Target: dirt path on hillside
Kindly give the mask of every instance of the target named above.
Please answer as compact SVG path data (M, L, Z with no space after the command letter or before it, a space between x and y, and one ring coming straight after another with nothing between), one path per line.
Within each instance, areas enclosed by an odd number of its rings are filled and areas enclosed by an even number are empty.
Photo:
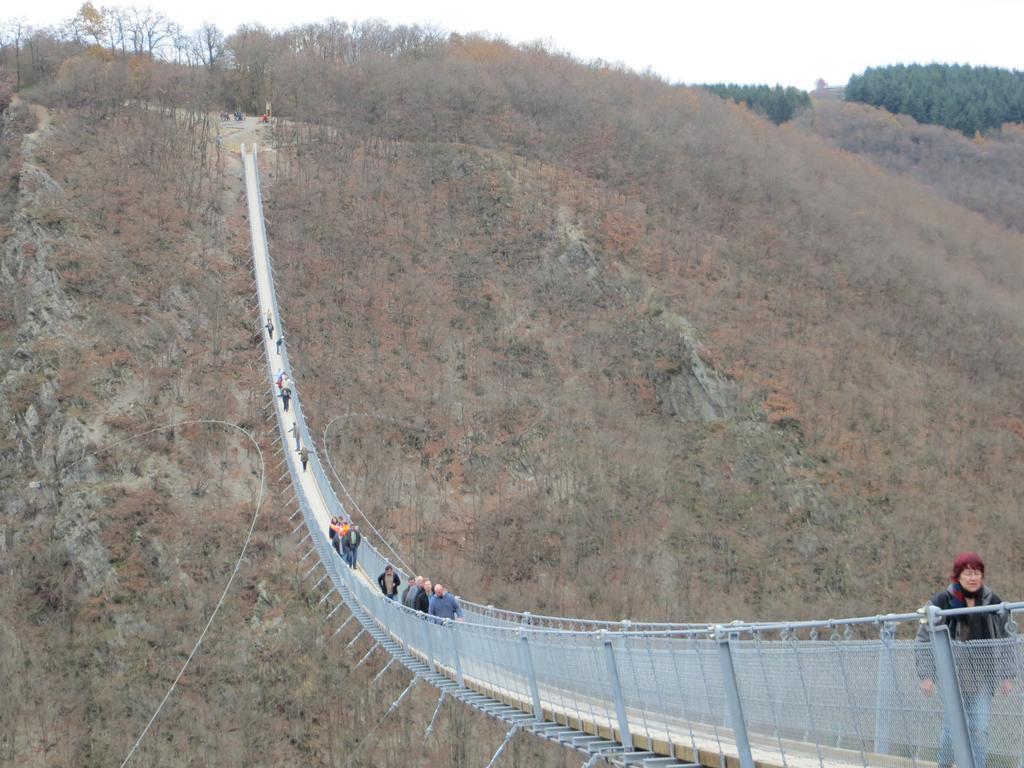
M251 115L238 122L233 119L225 121L218 118L218 130L217 135L221 142L222 148L237 153L243 143L247 145L258 144L261 153L271 151L270 142L271 133L269 124L259 122L259 118Z

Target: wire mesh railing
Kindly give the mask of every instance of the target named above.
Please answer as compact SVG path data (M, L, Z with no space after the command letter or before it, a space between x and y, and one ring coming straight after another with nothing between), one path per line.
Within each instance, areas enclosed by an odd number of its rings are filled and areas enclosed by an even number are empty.
M625 746L717 766L737 757L744 768L760 763L779 766L852 765L904 768L957 763L960 768L1024 768L1024 694L1017 681L1024 678L1017 622L1023 603L830 620L717 624L610 622L516 612L463 600L463 621L438 620L382 595L374 579L391 561L368 540L359 548L357 569L346 566L327 538L329 516L350 517L326 476L306 423L301 404L301 377L297 377L288 411L275 399L275 413L287 463L312 546L335 587L366 627L393 639L410 669L418 662L465 689L508 704L535 718L604 736ZM284 333L266 240L256 155L243 150L262 324L267 311ZM950 638L945 622L952 615L993 613L1000 631L997 639L960 643ZM266 339L265 352L270 382L279 368L290 370L287 347ZM309 468L304 473L297 450L303 444L309 451ZM395 566L403 583L412 575Z

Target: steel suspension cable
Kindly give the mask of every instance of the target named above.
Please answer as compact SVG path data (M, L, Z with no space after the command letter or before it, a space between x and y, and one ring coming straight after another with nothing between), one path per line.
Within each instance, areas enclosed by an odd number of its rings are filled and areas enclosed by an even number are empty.
M261 463L260 487L250 526L231 574L218 601L188 656L159 704L121 764L121 768L126 766L141 744L146 735L162 711L201 645L223 604L237 574L253 534L264 495L266 475L266 468L262 450L252 434L237 424L217 419L193 419L162 425L114 442L93 451L83 453L80 458L62 468L64 472L91 456L106 452L118 446L138 439L147 435L181 427L201 424L223 426L241 433L255 446Z

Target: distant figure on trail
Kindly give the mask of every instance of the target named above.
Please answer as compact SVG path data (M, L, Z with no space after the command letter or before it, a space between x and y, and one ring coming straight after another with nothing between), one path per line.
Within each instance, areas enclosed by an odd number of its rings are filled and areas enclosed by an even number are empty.
M350 567L355 569L357 562L357 552L362 540L362 535L359 529L358 525L353 525L349 530L343 539L343 556Z
M344 533L343 525L342 524L337 516L332 516L329 528L329 536L331 544L337 553L341 556L341 552L340 548L341 544L341 540Z
M462 620L463 616L463 612L455 596L448 592L440 582L434 588L434 593L433 597L429 602L429 614L439 619L453 619Z
M268 338L273 339L274 335L274 326L272 318L272 314L268 313L266 322L265 327L268 333Z
M430 579L424 579L421 588L416 594L411 607L424 614L429 614L430 597L433 593L433 587Z
M234 113L234 117L236 121L242 121L243 119L243 114L241 111L237 111Z
M385 568L384 572L380 574L377 581L383 594L392 600L396 599L401 581L399 577L394 571L392 565L388 564Z
M1016 668L1013 646L982 643L956 652L958 682L966 714L976 768L984 768L987 758L988 724L991 705L997 686L1004 697L1012 694ZM952 568L951 582L946 589L933 596L929 602L942 610L1001 604L1002 600L984 584L985 565L981 557L972 551L957 555ZM955 645L1008 638L1006 623L1008 617L993 612L943 617ZM929 697L935 693L935 663L930 649L919 645L915 656L916 666L922 692ZM955 759L950 723L946 720L940 738L937 758L938 768L950 768ZM931 643L928 626L922 625L916 638L919 644Z
M294 436L296 447L295 446L296 451L300 451L300 445L301 437L300 432L297 426L297 422L293 421L292 427L289 431ZM287 410L287 406L286 404L285 410ZM287 399L285 402L287 403Z
M309 458L309 454L308 450L306 446L302 446L300 453L300 460L302 467L303 472L305 472L307 468Z

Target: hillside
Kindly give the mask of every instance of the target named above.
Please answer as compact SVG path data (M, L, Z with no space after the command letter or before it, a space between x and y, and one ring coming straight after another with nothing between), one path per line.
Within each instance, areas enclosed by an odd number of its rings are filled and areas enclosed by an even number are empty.
M229 578L260 500L254 536L226 602L186 674L130 764L154 766L201 765L339 765L408 681L393 671L371 687L370 680L385 666L379 655L355 671L369 644L349 646L352 630L327 643L337 622L326 624L288 533L292 529L263 431L263 388L249 304L249 251L238 160L216 152L207 115L127 107L106 111L14 102L0 121L0 230L4 240L0 277L7 300L0 324L0 414L5 425L0 478L4 490L0 526L0 766L119 766L185 661ZM500 728L451 705L442 711L432 739L387 723L355 765L393 764L414 749L426 765L483 764L504 735ZM548 744L519 739L510 750L516 764L564 766L565 754ZM165 425L196 420L222 420L256 433L268 462L267 486L260 501L263 468L256 448L237 431L217 424ZM404 707L417 723L427 723L436 701L424 685ZM471 726L480 741L464 739Z
M327 102L299 102L299 109L336 127L282 134L268 185L270 236L279 258L285 303L297 312L299 374L322 422L352 410L400 420L350 419L344 432L350 454L338 463L357 479L373 514L389 522L422 568L454 574L458 590L534 610L681 618L800 615L913 608L924 584L940 581L949 552L974 545L1000 562L1012 562L1019 530L1021 418L1020 238L790 127L778 128L705 94L610 70L586 68L550 54L479 40L456 40L407 57L366 58L356 78L341 66L325 80L346 108L334 121ZM1019 588L1012 570L999 576L1003 593ZM927 531L927 546L908 547L918 531Z
M860 104L815 100L813 112L805 117L805 121L813 132L845 151L864 156L888 171L906 175L928 186L940 196L966 208L978 212L995 223L1024 232L1024 131L1019 125L1007 124L1001 130L973 138L967 138L957 131L936 126L919 124L911 117Z
M183 419L219 419L254 431L262 442L263 390L251 313L246 230L236 161L216 146L217 111L274 104L273 150L262 151L268 230L292 358L307 413L354 498L417 568L469 598L506 607L621 619L765 619L913 610L942 583L952 552L975 547L991 562L991 583L1007 599L1024 595L1021 505L1024 500L1024 282L1017 208L993 193L971 207L942 154L945 134L913 164L933 187L902 175L904 130L872 130L874 111L822 112L815 129L772 123L708 93L526 47L414 29L328 22L278 33L246 27L205 60L122 53L43 35L21 57L23 97L4 111L0 141L3 310L0 315L3 516L1 522L0 765L118 765L183 662L233 568L252 516L261 470L255 450L233 430L208 426L162 429ZM367 647L332 641L288 537L286 495L273 478L238 579L204 647L139 754L139 765L341 765L407 682L397 671L372 684L383 659L352 669ZM427 743L422 732L436 700L418 689L402 716L386 722L353 764L485 765L502 737L495 724L449 705ZM985 168L976 177L1018 182L992 159L1017 152L1010 134L1001 142L954 145ZM503 759L516 766L568 765L568 754L523 736ZM831 144L849 127L882 149L864 158ZM889 152L896 174L875 164Z

